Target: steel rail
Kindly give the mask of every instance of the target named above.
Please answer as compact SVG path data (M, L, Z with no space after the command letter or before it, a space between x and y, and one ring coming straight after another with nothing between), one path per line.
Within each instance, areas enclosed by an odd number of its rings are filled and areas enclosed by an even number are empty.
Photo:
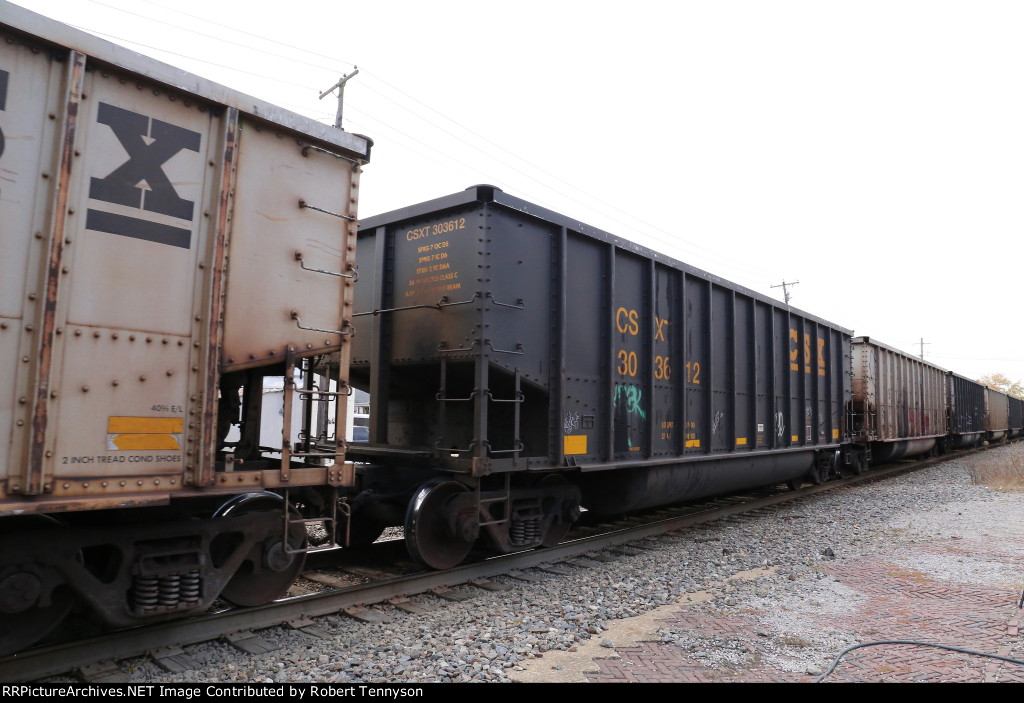
M528 568L543 566L731 516L790 502L826 491L836 490L867 481L875 481L936 465L974 452L967 451L930 459L912 460L873 469L862 474L790 491L781 491L733 503L705 508L688 506L695 511L627 527L618 527L596 535L571 539L553 547L496 556L443 571L419 572L337 589L282 599L260 606L230 610L121 630L82 640L39 647L0 659L0 681L21 682L84 671L102 661L117 661L143 656L158 650L209 641L235 634L282 625L300 627L310 624L309 619L463 584Z

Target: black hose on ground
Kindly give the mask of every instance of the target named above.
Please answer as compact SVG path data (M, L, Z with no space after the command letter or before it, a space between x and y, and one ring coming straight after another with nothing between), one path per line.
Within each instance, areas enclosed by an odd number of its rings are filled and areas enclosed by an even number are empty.
M907 645L932 647L971 655L982 656L996 659L1019 665L1024 666L1024 661L1019 660L992 654L985 653L939 644L914 641L879 641L866 643L855 645L844 650L834 659L832 663L826 671L813 682L818 684L833 671L843 656L850 652L859 648L882 645Z

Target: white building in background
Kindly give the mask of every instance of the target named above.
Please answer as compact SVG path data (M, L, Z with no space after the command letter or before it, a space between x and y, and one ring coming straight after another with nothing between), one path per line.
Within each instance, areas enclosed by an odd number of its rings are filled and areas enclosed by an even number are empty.
M353 395L349 400L347 429L346 427L346 441L369 441L369 420L370 398L368 393L355 389Z
M261 418L260 446L280 448L282 443L284 407L284 379L280 377L265 377L264 382ZM369 394L353 388L353 395L349 397L347 416L345 420L345 442L368 441ZM291 441L293 446L298 442L302 419L302 403L296 395L292 404ZM326 405L325 430L327 438L334 439L335 432L334 403ZM236 442L240 438L238 425L233 425L225 441ZM312 427L317 428L324 425L318 424L321 407L319 403L314 405Z

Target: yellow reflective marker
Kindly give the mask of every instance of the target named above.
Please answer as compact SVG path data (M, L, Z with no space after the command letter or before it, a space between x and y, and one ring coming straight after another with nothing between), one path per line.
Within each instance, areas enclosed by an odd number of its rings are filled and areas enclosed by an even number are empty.
M113 445L117 451L132 450L180 450L180 443L178 438L169 434L131 434L123 433L115 435L108 435L108 449Z
M181 435L183 431L183 417L135 417L113 416L108 418L107 451L179 450L181 446Z
M108 433L114 434L125 433L150 434L150 433L179 434L183 432L183 418L177 417L108 417Z
M587 435L566 435L563 439L563 453L567 455L587 454Z

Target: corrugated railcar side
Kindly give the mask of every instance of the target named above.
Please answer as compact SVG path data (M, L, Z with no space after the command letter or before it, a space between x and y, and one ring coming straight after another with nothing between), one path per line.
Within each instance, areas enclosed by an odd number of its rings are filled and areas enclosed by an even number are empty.
M1010 430L1010 418L1009 395L995 388L985 387L985 439L989 442L998 442L1003 441L1008 437Z
M1009 412L1008 418L1009 438L1014 439L1019 438L1024 430L1024 401L1012 395L1008 396Z
M934 452L947 433L945 370L921 359L867 337L857 337L852 340L852 392L850 434L854 447L854 464L867 466L860 457L870 462L880 463L902 457Z
M946 377L947 407L948 420L947 425L948 431L947 442L950 447L955 448L974 446L985 440L986 422L985 399L985 386L953 372L947 372Z

